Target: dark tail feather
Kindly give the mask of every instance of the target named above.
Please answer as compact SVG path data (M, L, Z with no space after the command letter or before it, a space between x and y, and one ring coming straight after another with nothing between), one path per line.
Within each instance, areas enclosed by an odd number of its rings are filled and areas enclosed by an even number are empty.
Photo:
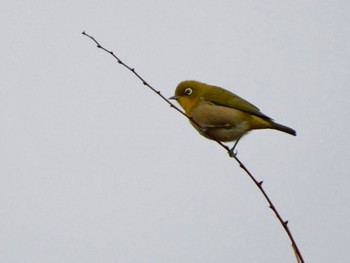
M291 135L296 136L296 131L291 128L288 127L278 123L273 122L273 127L271 128L287 133Z

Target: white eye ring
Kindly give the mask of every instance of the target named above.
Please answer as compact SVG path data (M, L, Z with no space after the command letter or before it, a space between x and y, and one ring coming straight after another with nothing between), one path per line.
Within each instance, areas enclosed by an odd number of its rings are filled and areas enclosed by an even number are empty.
M192 94L193 90L191 88L187 88L184 93L188 96Z

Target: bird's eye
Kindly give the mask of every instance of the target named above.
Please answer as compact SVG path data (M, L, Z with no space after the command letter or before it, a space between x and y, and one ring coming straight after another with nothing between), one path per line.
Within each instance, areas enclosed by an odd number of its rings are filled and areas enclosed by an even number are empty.
M189 96L189 95L193 94L191 93L193 92L191 88L187 88L184 93Z

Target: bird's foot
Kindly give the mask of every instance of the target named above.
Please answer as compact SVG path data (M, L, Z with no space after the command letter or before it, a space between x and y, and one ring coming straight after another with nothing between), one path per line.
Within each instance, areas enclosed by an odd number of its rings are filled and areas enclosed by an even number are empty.
M239 137L238 141L237 139L235 143L233 146L228 152L229 152L229 156L232 158L237 156L238 152L239 151L235 151L235 149L240 139Z
M236 157L238 153L238 151L234 151L234 148L232 148L228 150L228 153L231 158Z

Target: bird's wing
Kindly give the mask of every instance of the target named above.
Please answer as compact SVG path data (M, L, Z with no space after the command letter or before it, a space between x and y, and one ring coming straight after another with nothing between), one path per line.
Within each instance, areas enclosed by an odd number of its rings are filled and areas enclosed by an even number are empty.
M261 112L260 112L259 108L258 108L249 102L240 97L233 93L223 89L219 87L214 87L217 89L209 91L204 94L203 95L202 99L214 103L214 104L232 108L240 110L260 117L266 120L267 120L271 121L272 119L266 115Z

